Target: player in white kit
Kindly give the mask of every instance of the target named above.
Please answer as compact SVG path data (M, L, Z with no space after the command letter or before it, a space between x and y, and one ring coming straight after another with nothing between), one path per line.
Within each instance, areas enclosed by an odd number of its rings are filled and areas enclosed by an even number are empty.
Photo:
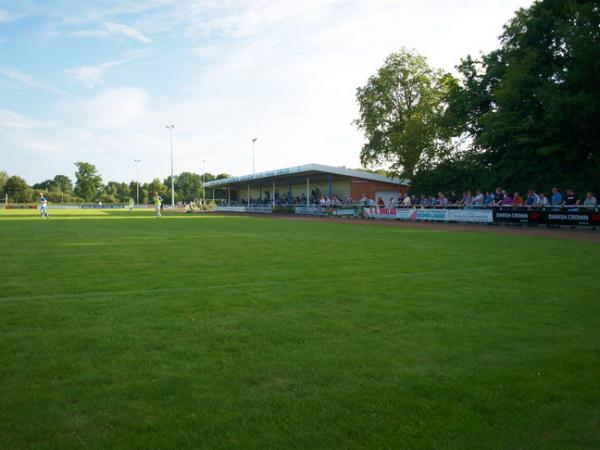
M40 191L39 196L39 208L40 214L42 219L48 219L49 217L47 211L48 202L46 198L44 196Z

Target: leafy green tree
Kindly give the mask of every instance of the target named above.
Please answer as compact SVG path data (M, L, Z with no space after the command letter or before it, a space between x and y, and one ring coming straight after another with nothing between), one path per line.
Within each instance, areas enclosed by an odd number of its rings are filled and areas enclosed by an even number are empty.
M151 200L154 192L157 192L159 196L166 200L167 192L167 187L157 178L152 181L152 182L144 184L144 189L146 192L149 200ZM141 191L140 194L141 196Z
M413 51L402 49L388 57L376 75L370 77L366 85L357 89L357 99L360 110L360 116L354 123L364 134L367 141L364 145L360 155L363 166L389 164L391 172L411 178L419 168L438 158L440 154L447 151L450 136L442 124L442 120L446 106L445 99L450 88L456 81L452 76L430 68L425 58Z
M148 192L143 183L139 183L139 200L140 204L144 204L148 202ZM129 197L137 201L137 186L138 186L136 181L130 181L128 188Z
M26 181L22 178L18 176L11 176L7 178L4 189L8 196L10 200L16 203L24 203L32 201L34 198L34 193L31 187L27 185Z
M103 187L102 191L102 195L104 195L104 199L100 198L102 202L124 203L128 201L130 197L129 186L125 183L121 183L114 181L109 181L107 185Z
M0 194L3 198L5 195L5 188L6 182L9 177L6 171L0 171Z
M53 184L53 180L49 179L42 182L34 184L32 187L35 190L49 191L51 188Z
M102 186L102 178L98 173L96 167L92 164L84 162L76 162L75 164L77 168L76 175L75 193L80 197L86 201L91 201L95 200Z
M72 181L68 176L64 175L56 175L52 181L52 187L58 188L62 193L67 194L73 194L73 185Z
M548 191L553 185L570 186L580 189L600 189L600 64L600 2L589 0L545 0L535 2L529 9L520 9L505 27L501 39L501 47L477 60L467 57L458 68L462 77L461 84L450 91L447 119L457 125L455 131L465 133L472 140L471 157L492 168L496 182L513 189L524 190L531 187Z
M178 201L183 201L188 202L202 197L202 179L201 175L189 172L183 172L176 177L175 190Z

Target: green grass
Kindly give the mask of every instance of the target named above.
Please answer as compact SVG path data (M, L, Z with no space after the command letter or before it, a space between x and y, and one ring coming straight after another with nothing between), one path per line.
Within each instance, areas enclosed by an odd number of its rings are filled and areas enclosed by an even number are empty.
M176 216L154 219L149 212L102 211L64 212L51 210L52 219L42 222L33 211L0 211L0 448L286 448L561 449L600 448L600 245L591 243L480 233L450 232L252 217Z

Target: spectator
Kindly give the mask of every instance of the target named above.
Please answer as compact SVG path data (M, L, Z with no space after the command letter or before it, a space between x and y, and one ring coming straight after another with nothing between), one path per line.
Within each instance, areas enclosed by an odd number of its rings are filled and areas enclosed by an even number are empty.
M451 191L450 195L448 198L450 204L455 205L459 202L459 199L455 191Z
M536 194L534 190L530 189L525 200L525 205L530 207L539 205L539 196Z
M383 208L385 207L385 203L382 197L379 197L377 201L377 205L379 208Z
M484 203L486 207L492 206L494 205L495 199L494 194L491 192L486 192L485 197Z
M473 203L473 199L472 194L470 190L469 190L464 194L462 203L467 207L472 205Z
M494 206L501 206L503 202L504 195L504 191L502 191L500 187L497 187L494 194Z
M513 199L511 195L507 192L506 191L502 191L503 196L502 201L502 205L505 206L512 206L513 204Z
M408 195L406 195L403 200L402 202L402 206L408 207L411 206L411 197Z
M442 193L441 196L440 202L440 206L444 207L444 208L448 206L449 205L449 201L447 197Z
M573 190L574 189L568 189L567 188L565 197L563 203L564 206L576 206L580 204L580 201L577 196Z
M524 200L522 196L517 192L515 191L514 195L513 196L513 206L519 206L517 207L523 206L524 202Z
M554 206L561 206L563 203L563 197L558 188L554 187L552 190L551 205Z
M360 202L360 206L364 207L367 206L368 202L368 200L366 196L367 195L363 193L361 196Z
M545 207L549 205L549 201L547 197L546 197L544 193L540 193L538 196L538 205L542 207Z
M480 190L476 190L476 194L472 202L473 206L483 206L485 200L485 196L483 194Z
M588 191L585 199L583 205L589 207L596 207L598 204L597 200L593 193L594 192Z

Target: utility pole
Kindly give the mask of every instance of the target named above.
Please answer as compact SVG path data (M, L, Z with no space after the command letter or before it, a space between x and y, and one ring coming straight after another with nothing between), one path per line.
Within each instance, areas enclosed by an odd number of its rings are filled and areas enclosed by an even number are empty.
M204 187L205 179L205 174L206 170L205 169L205 165L206 161L204 159L202 162L203 169L202 176L202 187L203 195L202 200L203 198L203 204L207 203L206 202L205 197L205 185Z
M136 205L140 206L139 205L139 163L142 161L139 159L134 159L134 161L136 164Z
M255 173L255 144L258 138L256 138L256 137L252 139L252 152L253 170L253 176Z
M170 139L171 161L171 205L173 209L175 205L175 203L174 179L173 172L173 143L172 138L174 126L173 124L169 124L165 126L170 132Z

